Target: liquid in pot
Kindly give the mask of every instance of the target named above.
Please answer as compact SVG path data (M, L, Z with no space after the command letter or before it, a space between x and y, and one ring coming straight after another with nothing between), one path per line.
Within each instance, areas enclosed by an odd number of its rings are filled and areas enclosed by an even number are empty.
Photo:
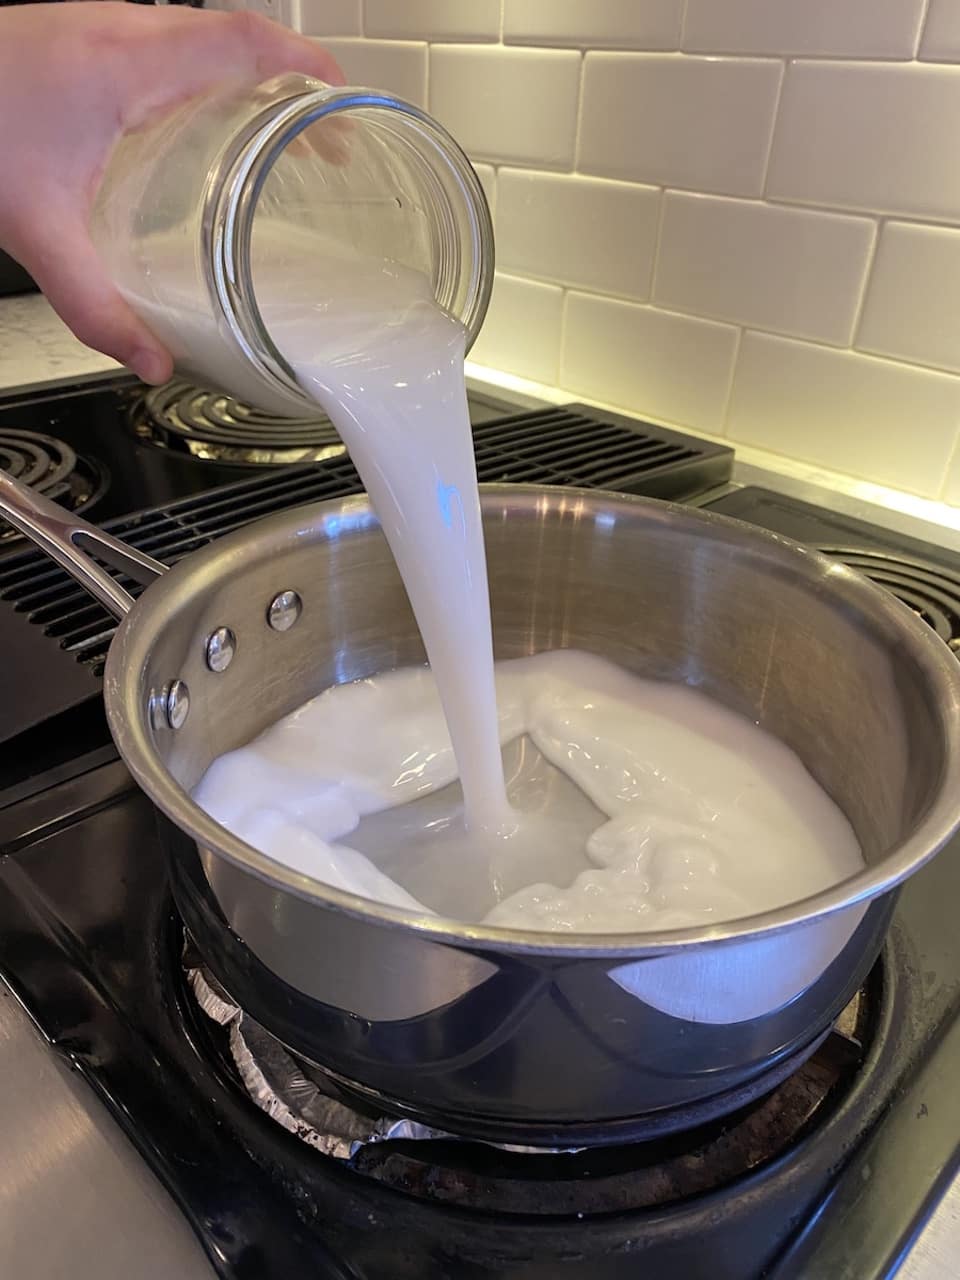
M344 438L379 517L409 595L430 661L430 672L413 670L327 691L246 747L213 763L195 797L217 819L269 855L338 887L407 908L515 927L590 932L669 928L740 917L803 897L851 875L863 865L851 826L794 755L761 730L690 690L642 682L589 655L558 653L504 665L495 678L482 528L463 371L464 330L438 307L425 278L394 263L328 252L318 237L310 271L291 279L279 237L273 286L269 240L261 243L258 285L263 315L276 344ZM513 744L508 789L500 751Z

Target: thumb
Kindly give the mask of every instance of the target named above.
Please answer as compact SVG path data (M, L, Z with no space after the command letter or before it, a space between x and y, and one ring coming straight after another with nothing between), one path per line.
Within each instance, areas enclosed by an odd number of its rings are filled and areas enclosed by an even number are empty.
M157 42L140 41L124 62L124 82L129 92L125 123L137 125L152 112L223 81L261 82L284 72L300 73L334 85L344 84L344 75L333 57L315 41L249 10L216 11L200 9L148 10L127 17L145 32L163 37L161 56L171 72L157 80L152 66L158 54Z
M345 78L341 69L333 57L316 41L292 31L281 24L249 11L239 11L231 15L234 32L249 56L254 59L257 76L268 77L286 71L296 72L313 77L334 85L343 85Z
M20 247L12 245L14 255L30 273L57 313L80 341L127 366L145 382L159 384L172 377L173 364L171 356L118 292L110 280L84 225L54 214L41 217L31 223L29 236Z

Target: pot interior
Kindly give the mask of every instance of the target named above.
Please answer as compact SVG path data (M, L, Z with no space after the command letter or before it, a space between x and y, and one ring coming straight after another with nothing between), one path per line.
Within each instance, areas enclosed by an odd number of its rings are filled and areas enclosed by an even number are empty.
M483 501L496 656L502 660L556 648L578 648L598 654L642 676L691 684L754 721L792 747L850 819L869 863L878 864L910 836L940 798L956 735L959 679L910 612L850 571L777 537L716 515L607 495L503 487L484 490ZM246 741L329 685L425 660L423 646L392 557L365 498L284 513L229 537L182 563L149 591L122 629L111 653L105 688L114 726L125 717L146 716L148 704L172 679L189 687L190 713L181 729L150 728L150 749L181 786L190 790L215 756ZM222 626L236 636L236 657L224 672L208 670L205 638ZM289 631L276 631L268 623L270 602L282 591L297 592L303 613Z

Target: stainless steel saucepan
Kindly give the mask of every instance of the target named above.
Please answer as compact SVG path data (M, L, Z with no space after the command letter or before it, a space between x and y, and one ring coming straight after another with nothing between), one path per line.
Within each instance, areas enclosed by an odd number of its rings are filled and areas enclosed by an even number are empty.
M169 570L2 477L0 510L122 619L108 657L103 691L110 727L123 760L159 810L176 904L208 966L235 1000L290 1048L321 1067L346 1091L452 1132L544 1145L617 1140L680 1124L694 1104L721 1107L774 1079L814 1047L878 957L899 885L939 849L960 824L960 664L941 641L897 601L841 565L775 535L711 514L648 501L577 491L492 486L482 496L497 657L508 658L561 646L594 651L642 675L691 683L789 743L850 818L869 864L861 873L813 898L732 923L658 934L564 936L491 928L408 914L337 890L280 865L225 831L192 802L190 792L209 764L329 685L424 659L421 640L388 547L365 497L289 511L235 532ZM94 557L149 586L137 604Z

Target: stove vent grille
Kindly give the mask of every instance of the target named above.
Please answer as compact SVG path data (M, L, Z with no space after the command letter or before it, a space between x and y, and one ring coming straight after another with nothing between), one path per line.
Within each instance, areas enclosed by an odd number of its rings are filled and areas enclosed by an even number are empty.
M680 500L727 481L732 471L733 450L661 428L577 405L523 413L478 424L473 430L480 481L578 486ZM151 510L105 523L105 529L168 565L220 537L255 520L295 506L359 493L363 487L348 456L319 463L280 469ZM0 599L41 630L99 678L115 627L114 620L61 570L36 550L30 549L0 559ZM120 577L132 595L142 588Z

